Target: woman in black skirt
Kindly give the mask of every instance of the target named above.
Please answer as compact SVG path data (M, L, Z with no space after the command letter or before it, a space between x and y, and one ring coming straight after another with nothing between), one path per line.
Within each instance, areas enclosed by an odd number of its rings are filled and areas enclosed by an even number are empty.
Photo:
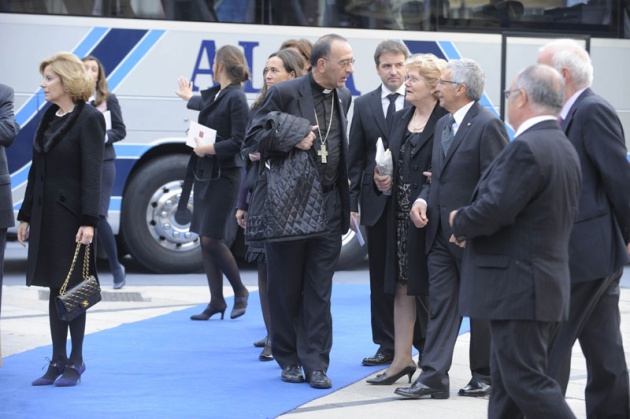
M217 50L213 66L213 73L216 86L201 92L201 96L192 96L192 83L183 78L179 78L179 90L176 94L188 102L187 108L200 111L198 121L202 125L217 130L215 144L203 145L197 138L189 166L194 172L194 207L190 230L198 234L201 240L203 262L210 290L211 300L205 310L199 314L191 316L191 320L207 320L216 313L220 313L222 320L227 306L223 294L223 273L227 277L234 291L234 305L230 317L234 319L245 314L249 293L242 283L236 261L227 245L223 242L225 227L233 215L242 176L241 171L243 164L240 150L249 118L249 111L246 97L241 84L250 78L247 61L239 48L228 45Z

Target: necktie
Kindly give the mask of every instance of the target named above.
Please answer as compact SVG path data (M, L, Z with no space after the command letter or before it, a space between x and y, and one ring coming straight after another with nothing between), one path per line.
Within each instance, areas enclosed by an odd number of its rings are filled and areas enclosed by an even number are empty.
M445 157L446 156L454 137L453 129L453 125L455 121L452 115L449 115L448 122L444 128L442 134L442 144Z
M400 95L397 93L392 93L387 96L390 102L387 109L386 116L386 120L388 128L389 129L391 129L391 127L393 120L394 114L396 110L395 102L397 98Z

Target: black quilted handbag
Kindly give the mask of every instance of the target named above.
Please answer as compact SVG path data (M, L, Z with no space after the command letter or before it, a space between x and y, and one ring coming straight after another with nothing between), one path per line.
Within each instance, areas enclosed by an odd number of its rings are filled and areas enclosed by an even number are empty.
M89 245L85 246L82 281L77 285L68 291L66 291L70 278L73 272L82 245L78 241L70 269L64 283L61 288L60 295L55 298L55 304L59 318L64 321L69 322L87 311L87 309L101 301L101 291L99 283L95 276L89 274Z
M256 185L250 199L250 203L245 232L246 241L284 241L324 235L327 227L327 220L323 203L323 195L317 170L308 153L294 148L289 152L287 157L278 161L271 160L258 175Z

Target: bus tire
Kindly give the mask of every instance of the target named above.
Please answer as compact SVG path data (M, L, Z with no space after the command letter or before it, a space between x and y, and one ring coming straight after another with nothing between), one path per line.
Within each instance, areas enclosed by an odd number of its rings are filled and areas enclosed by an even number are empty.
M199 239L197 235L188 231L189 224L180 226L175 220L174 216L179 199L189 157L182 154L175 154L156 158L143 164L134 174L128 185L122 202L121 225L121 234L126 247L133 258L144 267L156 273L175 273L198 272L203 270ZM188 208L192 211L192 196Z

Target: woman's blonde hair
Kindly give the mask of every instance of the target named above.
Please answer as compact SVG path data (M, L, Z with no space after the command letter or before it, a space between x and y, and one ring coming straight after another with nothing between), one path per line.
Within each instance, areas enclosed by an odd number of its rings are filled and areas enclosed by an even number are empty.
M425 54L414 54L406 61L405 66L407 71L414 69L418 71L420 75L424 78L428 86L432 88L436 87L441 77L442 72L446 67L446 61L437 57L432 54L429 53Z
M87 72L82 61L75 55L69 52L61 51L44 60L40 64L40 73L43 75L45 69L49 66L53 72L59 76L66 91L71 97L73 102L82 101L87 101L94 90L94 82L91 76Z

